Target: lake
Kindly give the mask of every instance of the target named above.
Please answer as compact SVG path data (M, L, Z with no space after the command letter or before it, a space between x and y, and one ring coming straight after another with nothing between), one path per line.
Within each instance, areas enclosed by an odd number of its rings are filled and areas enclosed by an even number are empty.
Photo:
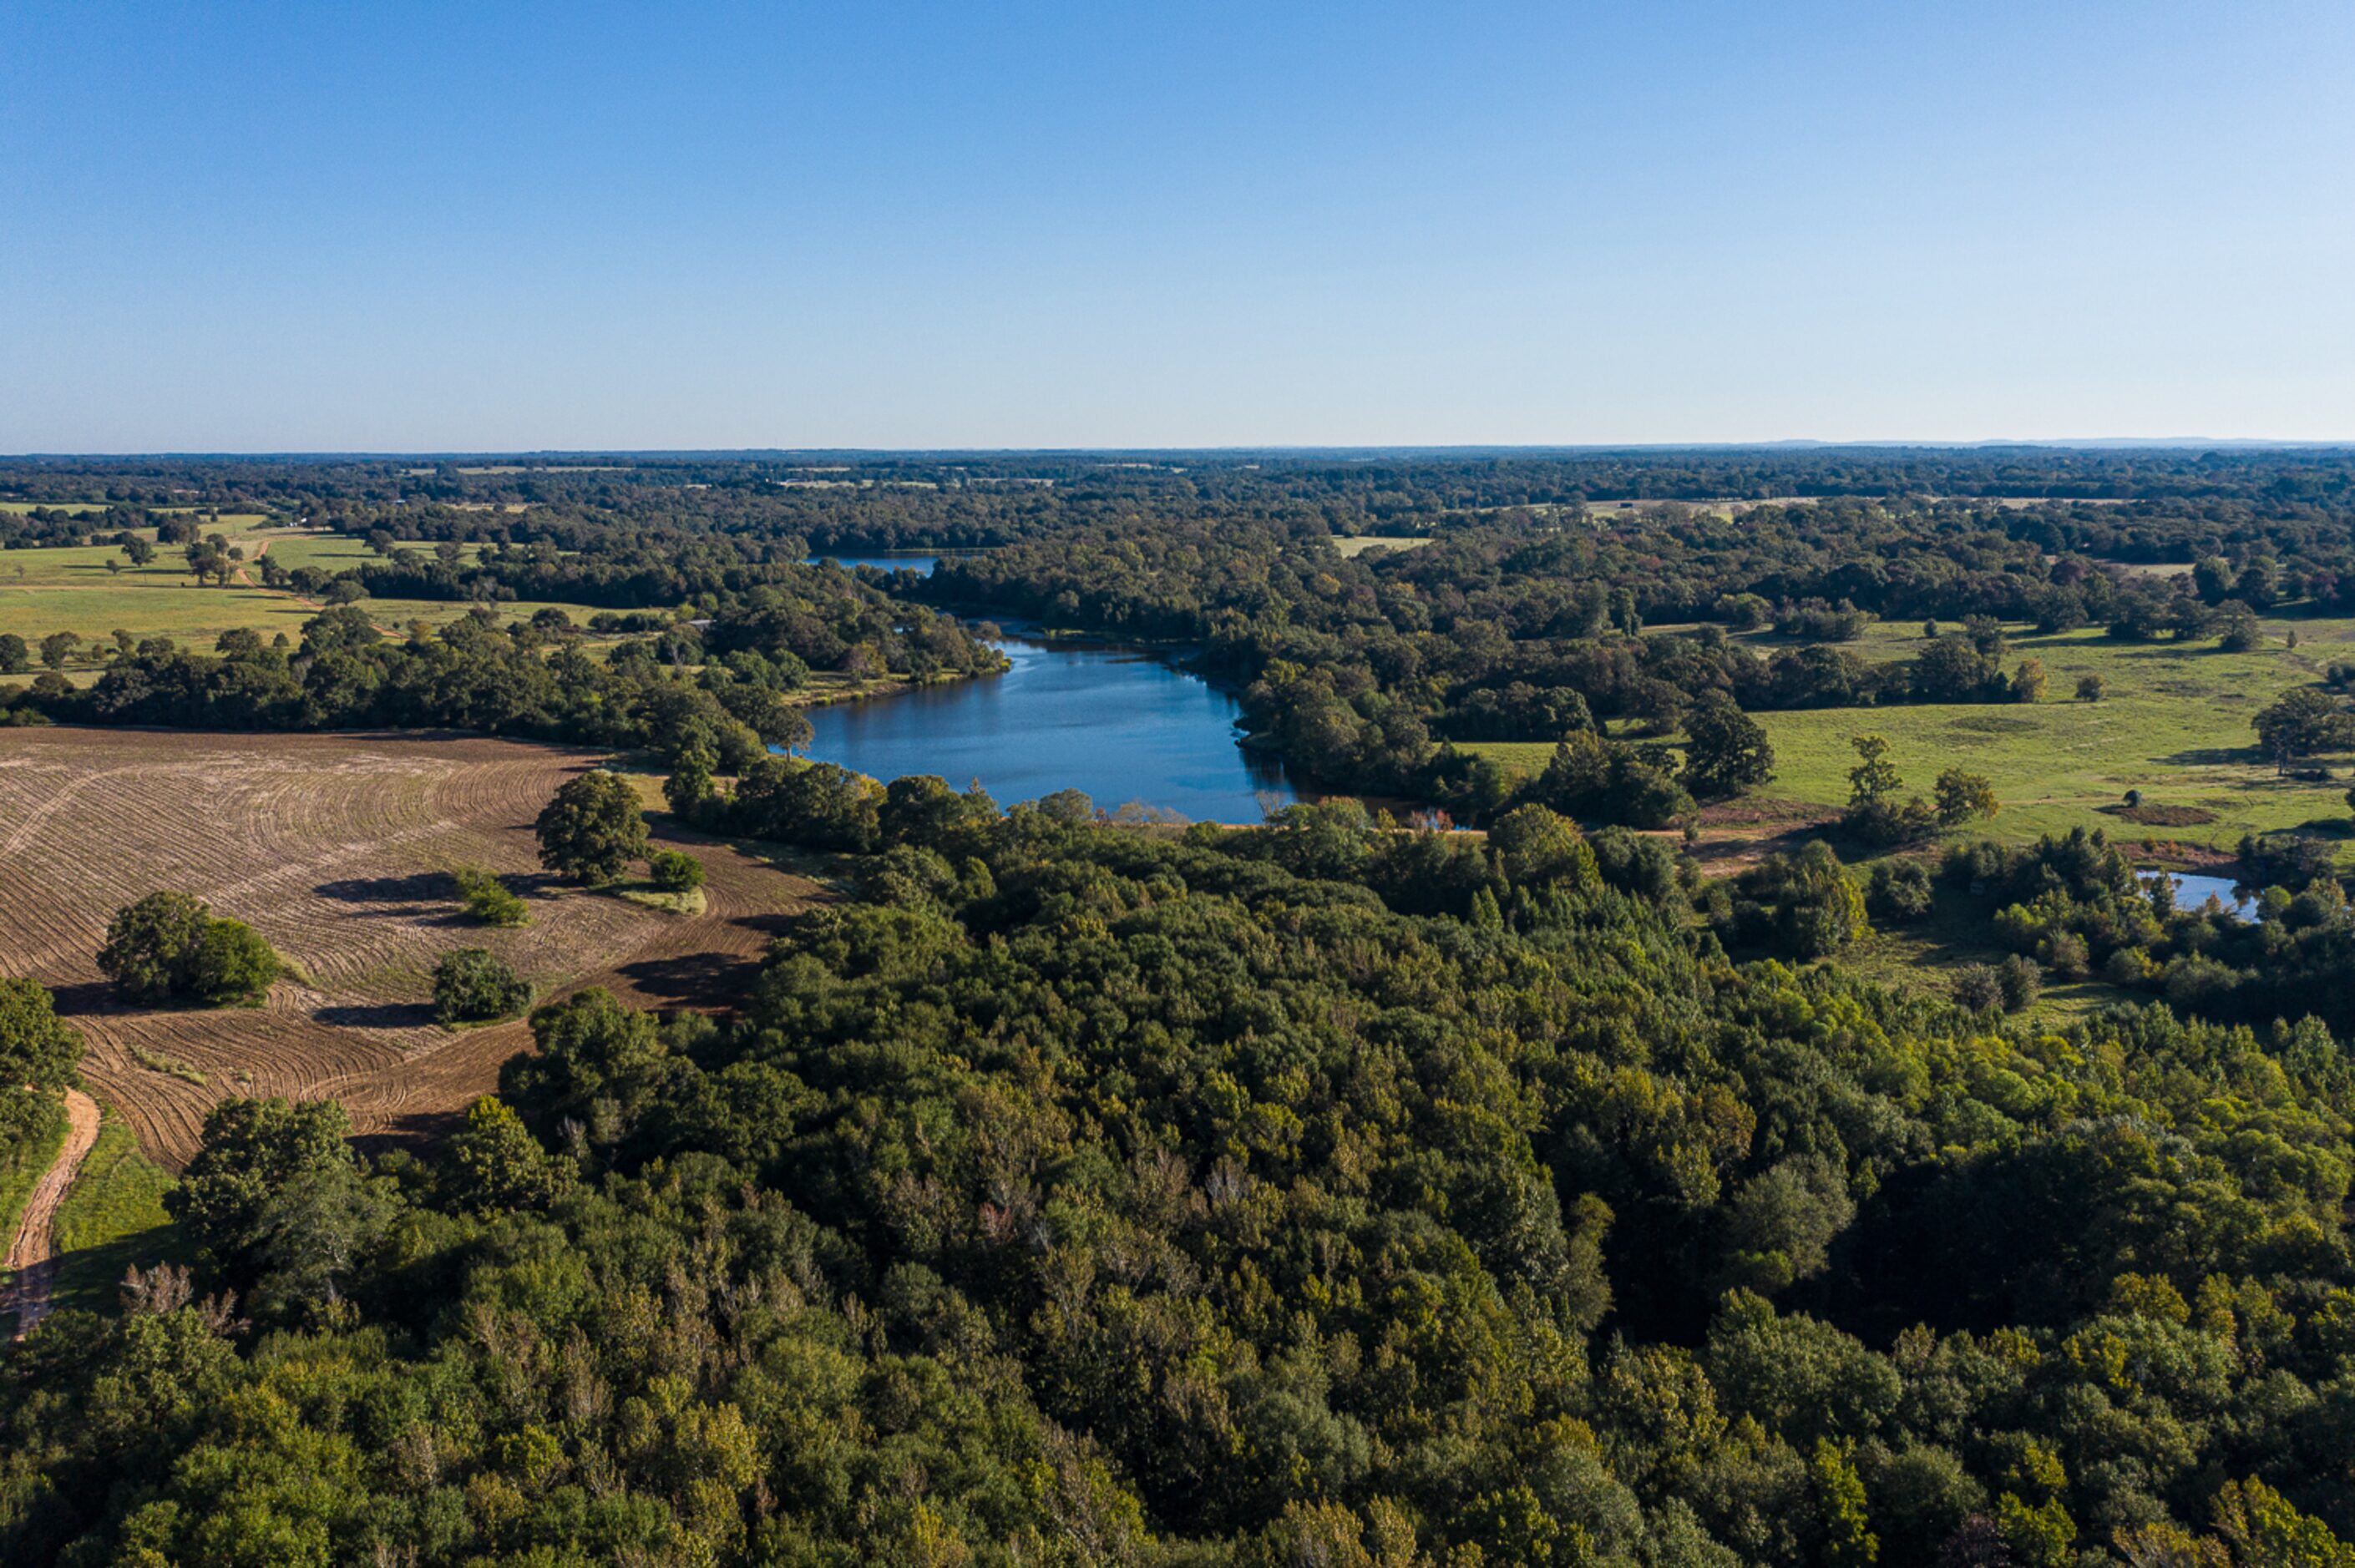
M1001 806L1079 789L1107 810L1137 801L1197 821L1245 823L1262 821L1263 797L1288 803L1297 799L1275 760L1246 753L1238 744L1236 699L1147 652L1109 644L1041 641L1016 634L998 641L1013 666L1005 673L806 710L814 733L808 755L886 781L911 773L939 775L959 789L976 779Z
M2242 920L2254 921L2258 917L2255 898L2239 892L2232 879L2182 873L2145 872L2138 874L2147 885L2164 875L2172 879L2176 908L2188 911L2199 909L2211 896L2216 897L2227 910Z
M908 553L889 553L885 554L829 554L810 556L804 565L816 565L828 560L836 562L847 569L866 567L887 572L910 571L921 576L931 576L940 557L937 554Z

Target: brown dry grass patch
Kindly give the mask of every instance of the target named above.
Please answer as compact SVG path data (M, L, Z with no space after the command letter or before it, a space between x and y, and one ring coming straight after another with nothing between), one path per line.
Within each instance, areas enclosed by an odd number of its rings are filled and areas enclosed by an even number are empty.
M177 1166L194 1152L203 1115L218 1099L244 1094L339 1098L365 1136L429 1135L495 1082L500 1063L530 1044L522 1022L453 1034L432 1021L429 972L443 951L475 945L499 952L549 1000L598 983L642 1007L713 1009L731 1005L781 923L819 889L717 840L657 827L656 837L691 849L708 866L707 909L690 918L552 884L538 872L531 821L563 779L600 760L594 753L485 738L391 735L248 735L62 728L0 730L0 973L32 976L50 986L87 1044L84 1075L120 1110L151 1156ZM153 1011L117 1006L101 980L93 959L113 911L158 887L187 891L254 927L301 969L257 1010ZM505 931L474 926L460 914L447 873L466 864L506 874L531 903L532 924Z

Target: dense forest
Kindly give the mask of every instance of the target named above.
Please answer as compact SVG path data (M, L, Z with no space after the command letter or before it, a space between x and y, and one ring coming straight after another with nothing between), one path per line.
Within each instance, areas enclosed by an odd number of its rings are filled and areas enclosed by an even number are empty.
M2319 1023L2230 1029L2131 1009L2051 1035L1772 961L1738 965L1690 920L1668 855L1527 809L1487 841L1384 832L1342 808L1299 808L1274 829L1156 836L1097 825L1082 800L999 810L935 786L894 789L850 900L813 913L778 945L737 1021L655 1020L589 992L536 1015L538 1047L439 1150L356 1160L332 1105L225 1104L173 1201L202 1261L135 1281L119 1319L60 1312L7 1356L0 1393L0 1553L12 1563L2344 1563L2355 1526L2355 1278L2345 1235L2355 1078Z
M233 631L208 649L124 636L80 683L0 642L9 723L477 729L650 756L677 822L790 851L826 878L728 1008L657 1016L591 989L531 1013L533 1045L445 1139L360 1151L333 1101L223 1100L168 1202L187 1264L134 1271L114 1312L62 1308L0 1354L0 1563L140 1565L1159 1565L1163 1568L2355 1568L2355 1070L2346 1054L2355 920L2328 842L2261 833L2240 848L2264 920L2181 906L2103 833L1983 841L1987 781L1957 768L1913 800L1861 734L1843 850L1953 832L1943 851L1849 866L1823 838L1709 874L1669 826L1773 778L1759 712L2035 700L2044 680L2003 626L2095 627L2122 643L2232 644L2254 619L2355 609L2355 459L2342 452L2016 449L1538 453L773 454L458 461L0 463L0 546L99 542L202 508L334 528L368 545L363 564L300 585L333 603L290 639ZM1237 691L1255 743L1342 790L1444 806L1484 832L1409 828L1349 799L1289 806L1252 827L1119 823L1071 790L1013 805L931 777L880 780L797 758L812 681L986 678L998 618L1159 643ZM0 1143L53 1130L78 1044L38 984L0 981ZM1885 985L1847 961L1859 941L1934 914L2009 955L1934 989ZM2355 738L2350 670L2257 709L2252 733L2285 766ZM949 550L929 580L804 564L813 551ZM2027 1011L2039 984L2095 975L2116 994L2063 1022ZM393 597L474 607L442 628L378 626L369 605ZM1520 777L1462 748L1497 739L1551 748ZM643 853L635 794L591 772L581 796L606 795ZM559 609L510 618L505 602L593 606L600 640Z

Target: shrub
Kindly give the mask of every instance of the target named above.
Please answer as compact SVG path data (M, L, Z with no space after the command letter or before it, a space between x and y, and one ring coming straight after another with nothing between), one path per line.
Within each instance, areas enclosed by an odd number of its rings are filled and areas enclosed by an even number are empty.
M1738 943L1772 943L1798 959L1824 957L1870 932L1865 895L1828 844L1817 840L1795 855L1775 853L1735 880L1732 896L1723 902L1725 938Z
M2089 945L2082 935L2072 931L2058 931L2046 938L2041 955L2043 964L2058 977L2065 980L2083 980L2091 970L2091 953Z
M250 927L239 921L224 918L208 921L190 959L188 994L195 1000L210 1006L257 1004L283 970L282 962L268 942Z
M699 860L680 851L666 850L653 855L649 863L651 878L656 887L667 892L682 893L702 886L706 877L705 867Z
M2103 978L2111 984L2122 987L2138 986L2147 981L2154 971L2154 966L2147 951L2137 947L2120 948L2112 953L2102 968Z
M2033 1004L2041 990L2041 971L2036 962L2024 955L2014 953L1995 969L2005 1009L2009 1012L2017 1012Z
M2005 994L1996 968L1982 964L1962 966L1955 973L1953 982L1953 996L1957 1004L1975 1012L1987 1011L2001 1004Z
M453 873L463 905L468 915L479 923L496 927L517 927L528 923L529 908L522 898L509 890L498 877L486 870L461 868Z
M1911 921L1929 914L1933 901L1932 880L1928 866L1921 861L1885 859L1873 864L1867 891L1867 906L1875 917L1894 921Z
M458 948L445 955L435 967L433 981L436 1017L445 1024L496 1019L520 1012L531 1001L530 988L506 962L485 948Z
M2335 864L2335 847L2329 842L2289 833L2270 833L2262 835L2244 834L2237 848L2241 860L2250 874L2250 883L2259 885L2275 885L2299 890L2317 879L2331 875Z
M2075 684L2075 699L2082 702L2099 702L2105 698L2106 687L2105 678L2098 673L2089 673L2081 677Z

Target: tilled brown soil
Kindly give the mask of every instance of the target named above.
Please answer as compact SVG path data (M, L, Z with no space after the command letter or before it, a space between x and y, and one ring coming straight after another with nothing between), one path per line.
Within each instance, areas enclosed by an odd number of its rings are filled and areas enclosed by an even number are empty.
M522 1022L452 1033L432 1021L430 972L442 952L471 945L498 951L548 999L602 983L639 1006L715 1009L731 1004L782 922L818 893L815 885L697 834L657 832L702 858L709 872L706 912L688 918L556 885L538 871L531 821L563 780L599 760L593 753L485 738L381 734L249 735L64 728L0 729L0 971L47 982L88 1045L83 1071L99 1095L120 1109L150 1155L176 1167L194 1152L204 1112L223 1097L338 1097L364 1135L428 1135L495 1082L499 1063L530 1044ZM101 980L93 959L114 910L160 887L189 892L254 927L301 969L258 1009L150 1010L120 1006ZM505 930L475 927L460 913L448 873L465 864L505 873L533 906L530 925Z

